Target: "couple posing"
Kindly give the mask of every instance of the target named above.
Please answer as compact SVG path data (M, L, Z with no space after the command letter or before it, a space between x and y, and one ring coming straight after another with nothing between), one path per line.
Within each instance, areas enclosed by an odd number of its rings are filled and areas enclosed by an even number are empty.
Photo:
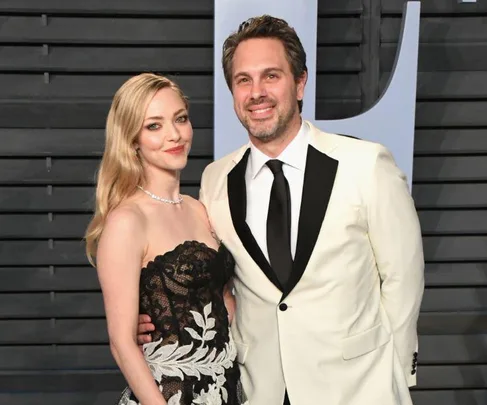
M417 322L424 286L422 240L417 215L404 177L387 150L379 144L322 132L300 116L307 75L305 52L294 30L283 20L264 15L244 22L223 44L223 70L234 100L235 112L249 135L249 144L208 166L202 176L200 202L180 194L180 172L186 165L193 135L186 100L177 84L161 76L145 73L130 79L116 92L107 121L106 146L98 177L96 213L86 233L88 255L95 257L104 298L111 350L128 383L119 404L147 405L234 404L269 405L411 405L408 387L416 384Z

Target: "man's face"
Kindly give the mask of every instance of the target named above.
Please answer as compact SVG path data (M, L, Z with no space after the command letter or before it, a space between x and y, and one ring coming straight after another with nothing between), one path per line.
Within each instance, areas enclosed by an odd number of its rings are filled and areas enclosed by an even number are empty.
M264 38L246 40L238 45L233 58L232 83L232 89L235 111L242 125L246 128L250 135L266 143L282 135L292 121L299 118L299 111L297 101L303 99L306 74L296 82L285 54L285 49L280 40Z

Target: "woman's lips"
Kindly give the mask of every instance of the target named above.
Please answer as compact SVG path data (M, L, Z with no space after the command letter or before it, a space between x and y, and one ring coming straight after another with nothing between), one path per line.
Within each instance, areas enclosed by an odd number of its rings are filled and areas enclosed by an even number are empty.
M182 145L177 147L176 147L165 150L166 153L175 154L179 154L183 152L184 150L184 146Z

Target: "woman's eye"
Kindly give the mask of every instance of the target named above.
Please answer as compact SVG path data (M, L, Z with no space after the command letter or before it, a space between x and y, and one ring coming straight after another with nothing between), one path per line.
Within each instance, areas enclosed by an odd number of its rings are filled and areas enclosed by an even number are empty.
M146 129L153 131L159 129L161 126L160 125L156 123L154 123L147 125Z
M176 119L176 122L180 123L184 123L188 121L188 115L184 115L179 117Z

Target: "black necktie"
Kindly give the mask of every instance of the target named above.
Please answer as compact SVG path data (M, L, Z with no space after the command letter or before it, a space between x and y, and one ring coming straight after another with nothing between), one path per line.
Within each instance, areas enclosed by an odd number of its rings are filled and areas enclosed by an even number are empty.
M283 162L276 160L270 160L266 163L274 175L274 179L271 190L269 208L267 220L267 247L271 266L275 272L282 286L285 285L291 272L293 263L290 246L291 216L291 206L289 185L284 175L282 168Z

